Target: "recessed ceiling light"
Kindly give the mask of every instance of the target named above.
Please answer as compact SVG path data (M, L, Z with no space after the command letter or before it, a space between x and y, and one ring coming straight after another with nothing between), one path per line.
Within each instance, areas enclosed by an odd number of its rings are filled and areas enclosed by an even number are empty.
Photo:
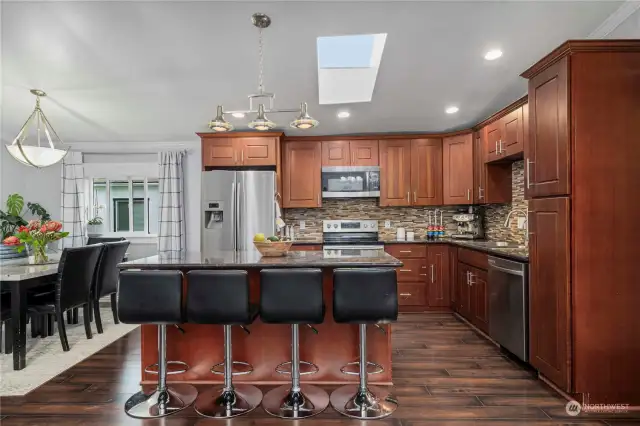
M446 108L445 112L449 114L451 114L455 113L459 111L459 108L455 106L451 106L451 107Z
M351 114L347 111L341 111L336 115L340 118L348 118L350 115Z
M235 112L237 113L233 113L232 116L236 118L244 118L245 116L245 114L241 112Z
M502 51L498 49L494 49L487 52L484 57L487 60L494 60L500 58L503 54L503 52Z

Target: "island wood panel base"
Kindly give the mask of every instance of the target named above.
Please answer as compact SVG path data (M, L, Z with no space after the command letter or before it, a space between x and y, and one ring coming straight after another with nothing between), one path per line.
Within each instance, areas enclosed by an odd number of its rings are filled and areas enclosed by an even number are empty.
M357 324L338 324L334 322L332 309L333 269L324 269L323 274L323 289L326 311L324 323L313 326L318 330L318 335L305 325L300 325L300 359L314 363L319 367L319 373L301 376L301 381L319 384L340 384L357 383L358 375L345 375L339 371L346 363L358 360L359 337ZM263 324L258 317L254 323L248 327L251 333L247 334L238 326L232 327L232 351L234 360L250 363L254 369L251 374L234 376L233 382L269 385L290 383L290 376L275 372L276 365L291 359L291 325ZM224 338L222 325L187 324L180 325L185 331L184 335L175 327L167 326L167 360L186 362L190 368L186 373L167 376L169 383L211 384L224 382L224 376L210 373L211 366L224 361ZM389 325L381 325L386 334L370 324L367 335L367 347L368 361L380 364L384 369L383 373L369 376L371 384L392 385L391 366L391 330ZM157 325L142 325L141 332L142 385L156 383L158 377L144 372L145 367L157 362ZM252 303L259 304L259 270L249 270Z

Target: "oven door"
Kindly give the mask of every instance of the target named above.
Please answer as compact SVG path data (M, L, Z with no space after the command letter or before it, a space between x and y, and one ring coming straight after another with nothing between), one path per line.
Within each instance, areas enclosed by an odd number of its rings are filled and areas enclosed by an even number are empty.
M340 166L334 167L322 167L322 198L329 198L369 197L380 197L380 172L378 166L356 166L352 167Z
M323 258L338 258L361 257L371 257L378 256L383 249L384 251L384 245L343 245L339 246L323 245Z

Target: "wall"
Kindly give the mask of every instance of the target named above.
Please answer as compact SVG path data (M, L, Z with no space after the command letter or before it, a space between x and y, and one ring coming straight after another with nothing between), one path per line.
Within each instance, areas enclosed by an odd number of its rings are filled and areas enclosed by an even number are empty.
M499 241L512 241L524 243L527 230L517 228L517 217L522 217L521 214L514 213L511 218L510 228L505 228L504 223L509 212L514 208L519 209L524 211L528 211L528 202L524 198L524 161L518 161L513 163L512 168L512 203L504 205L489 205L485 207L485 232L488 239Z
M324 199L322 208L304 209L285 209L284 218L286 224L294 226L296 240L322 241L322 220L343 219L361 219L378 220L380 239L394 239L397 227L403 227L416 233L416 238L424 236L428 225L427 212L436 210L436 207L380 207L378 198L350 198L348 199ZM443 221L446 233L453 233L457 228L451 218L457 207L448 206L443 208ZM299 220L305 220L305 230L299 230ZM384 220L391 220L391 228L384 228Z

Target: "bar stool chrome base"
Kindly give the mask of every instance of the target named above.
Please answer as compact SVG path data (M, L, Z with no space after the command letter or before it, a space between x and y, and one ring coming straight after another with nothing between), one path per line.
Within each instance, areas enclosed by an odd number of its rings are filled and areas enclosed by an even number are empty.
M189 370L189 365L184 362L180 361L166 361L167 369L166 374L169 375L182 374ZM157 363L149 365L144 369L145 373L157 375L159 367ZM174 366L175 370L171 367Z
M198 394L197 390L194 386L186 384L175 384L167 387L163 392L156 389L151 393L147 394L142 391L135 394L126 401L125 406L125 410L126 414L134 418L147 419L161 418L175 413L189 407L195 400Z
M345 385L332 392L330 398L331 406L338 412L346 416L363 420L384 418L390 415L397 409L398 405L397 399L386 389L381 387L373 386L368 387L364 392L360 390L359 385Z
M196 412L205 417L226 419L242 415L251 412L259 405L262 400L262 393L256 386L240 384L234 385L232 390L228 390L223 386L211 389L199 395L194 406Z
M329 403L329 396L324 390L316 386L303 384L298 392L291 391L291 385L284 385L271 390L264 397L262 403L263 408L269 414L281 418L305 418L314 416L325 410Z

